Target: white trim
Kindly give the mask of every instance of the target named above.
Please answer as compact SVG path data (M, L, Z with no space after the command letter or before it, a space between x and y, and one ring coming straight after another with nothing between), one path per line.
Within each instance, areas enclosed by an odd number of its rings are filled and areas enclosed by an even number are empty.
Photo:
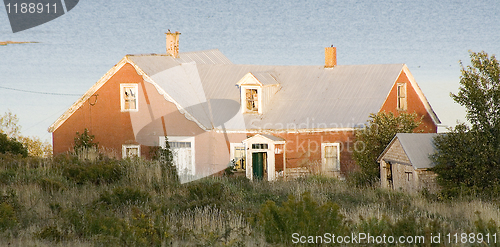
M241 106L241 112L244 114L262 114L263 110L262 103L262 86L253 86L243 85L240 87L240 91L241 99L240 98ZM246 108L247 103L246 100L246 90L252 90L250 89L257 90L257 96L258 100L257 102L257 106L258 112L250 111Z
M195 175L196 173L196 168L195 149L195 137L193 136L167 136L169 143L172 142L190 142L191 144L191 169L193 170L190 170L191 175ZM162 148L165 148L165 136L159 136L159 143Z
M136 83L121 83L120 86L120 102L121 112L137 112L139 109L139 101L138 96L139 98L138 84ZM127 87L133 87L135 91L136 95L135 100L135 109L125 109L125 100L123 96L124 96L124 88Z
M340 144L338 143L321 143L321 156L322 170L324 170L325 166L325 147L330 146L335 146L337 151L337 156L336 154L337 160L337 164L336 162L337 167L335 167L335 171L340 171Z
M126 56L122 60L113 67L104 75L85 93L74 103L48 128L48 132L52 133L58 128L75 112L97 91L114 75L127 63L130 62Z
M180 113L184 115L187 119L192 121L196 123L201 129L206 131L210 129L208 129L195 118L185 110L184 110L180 104L176 101L162 88L156 83L137 65L133 61L128 58L129 55L127 55L117 64L112 68L102 77L83 95L64 113L48 128L48 132L52 133L58 128L77 110L97 91L113 76L127 63L133 66L138 74L138 75L142 76L144 82L147 82L153 85L162 96L168 101L175 104Z
M140 145L132 144L123 144L122 147L122 158L125 159L130 157L128 156L127 155L127 151L126 153L127 148L137 148L138 152L137 157L141 157L141 152Z
M235 147L243 147L245 151L245 163L246 164L246 159L247 161L246 156L246 144L244 143L230 143L230 161L234 160L235 158L234 154L235 155L234 151ZM245 169L243 169L244 171L246 168L246 166L245 164L245 168Z
M408 99L407 86L405 82L398 82L396 88L397 100L396 104L397 106L397 110L403 111L407 110L408 106ZM404 96L401 96L399 88L402 87L402 89L404 92ZM404 99L404 103L402 104L400 104L400 98Z

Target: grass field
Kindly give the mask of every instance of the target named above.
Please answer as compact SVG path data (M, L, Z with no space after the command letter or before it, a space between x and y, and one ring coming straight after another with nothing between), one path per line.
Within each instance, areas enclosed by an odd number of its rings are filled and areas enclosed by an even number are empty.
M441 200L438 195L413 195L374 188L357 188L346 182L324 177L314 176L288 181L250 181L242 177L212 177L185 184L179 184L169 168L159 163L139 159L119 161L101 157L92 161L62 156L49 159L23 158L0 155L0 246L80 246L290 246L298 239L291 236L301 236L333 234L343 236L362 233L378 236L424 236L427 242L412 245L417 246L455 246L443 236L450 233L452 243L455 232L460 244L462 233L474 233L475 241L489 233L491 247L493 236L499 237L500 212L498 200L483 200L476 198L464 198L453 200ZM430 237L441 233L441 243L431 244ZM467 235L467 244L472 239Z

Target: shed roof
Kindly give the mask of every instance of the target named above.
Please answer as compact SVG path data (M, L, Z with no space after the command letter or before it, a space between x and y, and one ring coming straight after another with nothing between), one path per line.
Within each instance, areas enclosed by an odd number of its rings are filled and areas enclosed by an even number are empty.
M416 169L425 169L434 167L435 165L429 157L429 156L435 152L435 147L433 142L433 138L439 134L435 133L398 133L380 156L378 160L380 161L395 141L399 140L405 153L410 161L411 165Z

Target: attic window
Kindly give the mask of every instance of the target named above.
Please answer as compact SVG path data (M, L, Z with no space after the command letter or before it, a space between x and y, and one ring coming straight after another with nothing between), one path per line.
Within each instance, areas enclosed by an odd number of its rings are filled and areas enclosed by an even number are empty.
M121 110L124 111L137 111L138 109L138 101L137 97L138 93L138 88L137 84L122 84L120 85L120 89L121 97L120 95L121 101Z
M246 101L246 111L249 112L258 112L258 90L256 89L245 89Z
M406 83L398 83L397 86L397 109L400 110L407 110L407 98L406 87Z

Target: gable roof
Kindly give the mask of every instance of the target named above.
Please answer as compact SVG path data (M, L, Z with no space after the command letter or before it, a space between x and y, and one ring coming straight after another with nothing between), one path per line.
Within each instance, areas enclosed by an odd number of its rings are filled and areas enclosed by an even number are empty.
M434 167L435 165L429 157L432 154L436 151L433 142L433 138L439 134L436 133L398 133L394 137L381 155L379 156L378 161L380 161L390 148L397 139L400 143L412 166L416 169L425 169Z
M53 132L61 125L87 100L98 90L117 72L127 63L132 64L136 69L144 77L148 75L154 75L164 70L178 66L184 63L209 64L231 64L233 63L217 49L213 49L211 50L179 53L179 57L175 58L166 54L153 54L131 55L127 55L119 62L114 66L103 76L64 113L48 128L48 132ZM195 122L197 121L191 116L186 116ZM148 78L143 79L149 82L153 82ZM134 65L141 64L141 69ZM162 89L157 87L158 91L163 91Z
M126 63L130 63L145 80L154 85L160 94L167 100L174 103L182 114L205 130L211 130L231 132L258 132L262 130L281 131L295 130L300 131L309 131L317 129L351 129L365 123L370 113L379 112L394 84L401 73L406 73L424 105L436 124L439 120L423 95L405 64L359 65L339 65L333 68L326 69L322 66L285 66L263 65L243 65L233 64L218 50L181 53L178 59L164 54L127 55L104 76L49 128L49 132L53 132L115 73ZM240 110L240 90L236 84L249 73L263 85L279 84L280 90L272 96L262 114L242 114Z

